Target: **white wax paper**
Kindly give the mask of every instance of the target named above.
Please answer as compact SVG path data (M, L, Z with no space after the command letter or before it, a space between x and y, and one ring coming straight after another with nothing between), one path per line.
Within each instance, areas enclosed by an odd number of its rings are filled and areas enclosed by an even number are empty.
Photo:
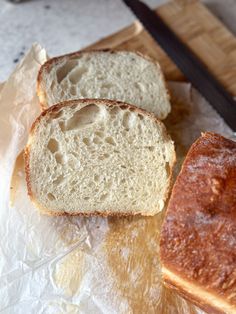
M45 50L35 44L6 82L0 88L0 197L1 201L0 222L0 313L34 313L87 313L91 314L108 313L147 313L190 314L203 312L162 286L159 259L159 235L163 212L153 217L116 218L48 217L39 214L28 198L24 175L22 154L20 154L26 143L30 127L40 111L38 100L36 96L36 78L39 67L47 58ZM172 97L172 112L165 122L167 128L176 144L178 162L175 170L176 174L191 143L204 131L214 131L233 139L234 134L212 108L188 83L173 83L169 83Z

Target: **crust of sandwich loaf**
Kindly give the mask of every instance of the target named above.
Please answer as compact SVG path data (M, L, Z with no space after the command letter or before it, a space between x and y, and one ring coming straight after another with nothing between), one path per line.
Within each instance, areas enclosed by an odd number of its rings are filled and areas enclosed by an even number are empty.
M141 52L136 51L116 50L112 49L86 50L87 49L75 52L52 58L47 61L41 66L39 71L38 74L36 86L36 91L40 101L40 104L42 111L46 110L48 107L47 103L47 99L45 91L41 87L42 78L44 74L44 70L45 71L49 73L51 66L55 64L55 63L59 63L62 59L68 59L71 57L75 57L88 53L106 53L115 54L120 52L125 53L129 53L131 52L154 64L157 68L159 71L161 78L164 83L164 85L165 91L167 95L167 99L170 103L170 95L166 81L163 73L159 63L150 57L150 56L142 54ZM171 110L171 107L170 110L167 115L168 115Z
M203 310L209 313L220 314L226 314L224 313L230 314L236 313L236 307L232 305L232 306L227 303L223 298L219 298L213 291L208 291L204 290L198 285L194 284L194 283L180 277L169 269L162 267L162 275L165 286L174 290L180 295L184 298L190 301ZM211 302L214 298L215 305L217 303L218 306L212 306Z
M176 181L165 217L162 229L160 245L161 259L165 279L173 288L176 283L170 275L164 273L170 271L185 281L195 285L198 281L201 291L213 291L211 295L218 295L228 301L228 307L233 307L232 313L236 313L236 289L235 256L236 206L235 192L236 167L236 143L216 134L208 132L202 135L192 146L185 160L180 173ZM195 294L191 295L191 290L186 289L181 295L185 296L187 290L189 295L188 299L195 300ZM180 293L184 288L178 282L176 290ZM217 242L218 252L213 244ZM218 151L223 155L219 160ZM215 187L211 182L217 182ZM190 190L184 188L190 186ZM198 177L193 178L193 174ZM204 244L207 240L208 245Z
M81 99L77 100L71 100L65 101L61 103L56 104L43 111L33 124L30 131L28 142L24 151L25 170L26 182L27 186L28 194L32 202L39 210L43 214L54 216L70 215L71 216L79 215L84 216L100 216L104 217L111 216L132 216L136 215L147 216L153 216L157 213L151 214L144 212L139 213L129 212L119 213L115 213L111 211L103 212L96 211L88 213L79 211L80 212L69 213L65 210L59 212L53 211L45 207L38 203L32 191L30 177L30 147L33 140L34 133L36 128L40 123L42 118L45 116L58 111L63 107L68 106L72 106L78 103L87 104L94 103L100 104L106 106L118 106L122 109L123 107L128 109L150 117L153 120L160 126L162 130L163 136L166 140L171 140L163 124L155 115L144 110L145 109L138 108L130 104L118 101L113 100L101 99ZM169 163L169 174L168 188L163 198L165 204L170 193L171 188L172 176L174 165L176 161L176 156L175 150Z

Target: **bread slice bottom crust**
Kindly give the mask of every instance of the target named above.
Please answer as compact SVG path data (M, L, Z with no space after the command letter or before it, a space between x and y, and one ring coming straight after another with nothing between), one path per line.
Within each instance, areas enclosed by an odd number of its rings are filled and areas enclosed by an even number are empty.
M219 297L212 292L203 290L201 286L197 285L190 281L181 277L176 273L165 267L162 268L163 279L166 286L174 290L183 297L209 313L220 314L236 314L236 307L226 302L224 298ZM211 305L214 304L214 307Z
M82 212L84 211L71 213L63 211L61 212L57 211L52 211L43 206L37 202L33 196L28 193L29 196L32 203L34 204L41 214L49 216L74 216L91 217L95 216L99 217L99 216L104 218L113 217L123 217L138 216L143 217L141 216L147 217L151 217L154 215L149 215L146 213L134 213L136 212L130 213L125 212L121 213L115 212L113 213L111 209L111 211L103 212L96 211L92 212Z

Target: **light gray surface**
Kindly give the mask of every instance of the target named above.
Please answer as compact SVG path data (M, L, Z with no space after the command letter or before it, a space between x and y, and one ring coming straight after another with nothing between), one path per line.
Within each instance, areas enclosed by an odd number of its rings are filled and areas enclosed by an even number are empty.
M45 47L50 55L53 56L70 52L77 50L130 24L135 18L120 0L33 0L18 4L13 4L4 0L0 0L0 68L0 81L5 80L15 66L16 63L29 48L33 42L38 42ZM220 17L231 30L236 34L236 0L207 0L205 1L211 10ZM153 7L165 2L164 0L146 0L146 2Z

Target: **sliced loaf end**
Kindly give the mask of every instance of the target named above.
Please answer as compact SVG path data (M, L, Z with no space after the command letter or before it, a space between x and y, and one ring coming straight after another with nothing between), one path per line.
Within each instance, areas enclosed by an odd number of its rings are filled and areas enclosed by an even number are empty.
M152 115L142 110L124 103L107 100L85 99L71 101L56 105L43 112L33 125L25 153L26 175L29 195L38 208L44 213L54 215L79 215L134 215L139 214L148 216L156 214L163 209L169 190L173 165L175 160L174 146L163 124Z
M168 93L162 72L158 63L154 62L149 58L145 57L138 53L125 51L106 51L91 51L77 52L48 60L40 69L38 77L37 91L43 110L55 104L63 101L75 99L92 98L98 99L103 98L121 101L128 103L134 104L138 107L154 113L160 120L165 119L171 109Z

